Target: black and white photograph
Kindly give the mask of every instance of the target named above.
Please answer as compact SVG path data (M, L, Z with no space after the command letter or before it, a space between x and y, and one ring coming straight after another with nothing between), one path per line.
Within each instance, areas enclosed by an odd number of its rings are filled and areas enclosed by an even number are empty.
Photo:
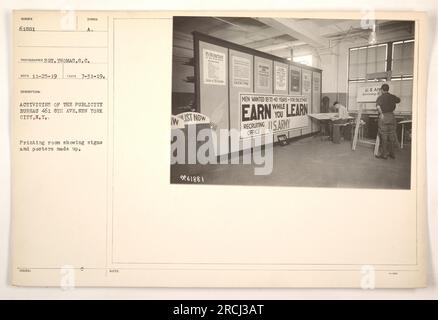
M171 141L171 183L224 185L407 189L411 189L411 148L413 137L412 127L415 80L415 22L406 20L377 20L371 15L361 20L252 17L177 16L173 18Z

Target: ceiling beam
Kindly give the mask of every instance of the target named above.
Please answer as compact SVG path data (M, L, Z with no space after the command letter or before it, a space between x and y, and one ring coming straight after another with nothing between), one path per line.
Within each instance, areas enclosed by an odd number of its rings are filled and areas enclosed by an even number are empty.
M323 26L325 27L320 27L319 32L320 36L327 38L331 37L334 34L346 34L349 30L354 29L362 29L360 20L350 20L342 21L341 19L341 21L333 23L334 24ZM370 30L368 29L363 29L366 30Z
M297 41L289 41L281 43L274 44L261 47L257 47L256 49L261 51L268 52L277 51L279 50L291 48L299 46L306 45L306 43L305 42L296 40Z
M254 43L258 41L266 39L271 39L283 35L282 31L275 30L269 27L246 27L250 30L247 32L242 32L244 31L237 32L238 29L234 29L235 32L230 32L234 28L230 28L226 30L222 30L217 32L210 32L209 35L220 38L243 45L247 45L251 43Z
M256 49L268 46L275 45L288 42L292 42L292 41L296 40L287 35L283 34L279 34L278 36L272 36L264 38L260 38L259 40L244 43L244 45L250 48ZM274 29L270 28L269 29L274 31L278 33L279 32Z
M295 21L295 20L284 18L256 18L261 22L271 27L281 31L297 39L317 48L322 47L329 47L329 40L319 35L319 27L310 20Z

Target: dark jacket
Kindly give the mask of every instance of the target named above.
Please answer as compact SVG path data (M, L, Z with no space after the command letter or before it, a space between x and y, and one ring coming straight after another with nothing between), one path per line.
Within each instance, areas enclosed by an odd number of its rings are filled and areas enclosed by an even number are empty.
M379 96L375 103L381 107L382 113L387 113L392 112L396 109L396 104L400 102L400 98L390 93L386 92Z

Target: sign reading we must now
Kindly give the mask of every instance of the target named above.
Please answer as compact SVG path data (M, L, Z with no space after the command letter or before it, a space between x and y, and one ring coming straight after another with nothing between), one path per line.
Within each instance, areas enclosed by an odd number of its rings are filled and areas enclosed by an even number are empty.
M242 139L265 134L276 133L284 131L308 126L308 102L307 97L303 96L275 95L253 94L240 94L240 136Z

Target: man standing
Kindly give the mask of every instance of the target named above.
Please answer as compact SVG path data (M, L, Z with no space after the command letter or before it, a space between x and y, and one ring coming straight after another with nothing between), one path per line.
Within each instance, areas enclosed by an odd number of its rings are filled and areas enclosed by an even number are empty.
M377 109L379 114L378 127L378 133L380 137L381 146L381 150L380 154L376 156L377 158L384 159L390 158L395 159L394 149L394 145L396 142L395 136L396 134L396 122L393 111L395 110L396 104L400 102L400 98L394 95L389 93L389 85L384 83L381 87L381 94L376 101Z

